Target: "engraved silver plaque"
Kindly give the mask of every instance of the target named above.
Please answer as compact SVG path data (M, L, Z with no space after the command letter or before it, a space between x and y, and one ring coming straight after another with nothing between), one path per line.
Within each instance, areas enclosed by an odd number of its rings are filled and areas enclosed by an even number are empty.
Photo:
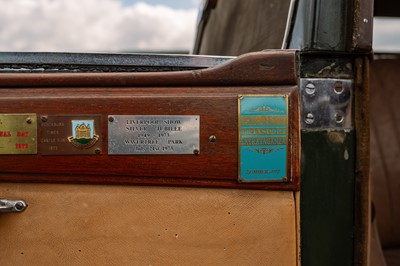
M110 115L108 118L108 153L111 155L118 155L131 154L138 155L142 154L146 155L153 154L199 154L199 140L200 116L146 116L124 115Z

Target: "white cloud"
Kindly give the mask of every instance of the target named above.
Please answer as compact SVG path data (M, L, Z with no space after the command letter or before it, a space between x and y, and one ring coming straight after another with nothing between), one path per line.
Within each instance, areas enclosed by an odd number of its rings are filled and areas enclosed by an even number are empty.
M190 50L193 45L197 12L196 9L174 9L160 5L150 5L140 2L125 7L120 0L0 0L0 51L76 51L109 52L143 50Z

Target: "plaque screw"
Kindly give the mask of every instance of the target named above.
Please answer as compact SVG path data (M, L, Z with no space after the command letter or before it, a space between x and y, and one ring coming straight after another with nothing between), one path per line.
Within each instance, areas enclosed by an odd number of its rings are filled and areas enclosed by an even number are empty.
M315 85L311 83L308 83L306 86L306 90L305 88L306 93L310 95L314 95L316 88L315 90Z
M114 120L115 119L111 116L108 118L109 122L113 122Z
M194 155L199 155L199 150L198 149L194 149L193 152Z
M25 205L21 202L17 202L15 205L15 208L19 211L23 211L21 210L25 209Z
M45 116L42 116L41 119L42 122L47 122L48 120L49 119Z
M27 123L30 124L32 123L32 120L29 116L26 120Z
M307 113L305 120L306 123L308 124L312 124L314 121L314 115L311 113Z
M101 153L101 149L100 148L96 148L95 150L95 154L99 155Z
M282 181L287 182L288 181L287 177L283 177L282 180Z
M211 135L209 138L209 140L211 143L215 143L217 140L216 136L215 135Z

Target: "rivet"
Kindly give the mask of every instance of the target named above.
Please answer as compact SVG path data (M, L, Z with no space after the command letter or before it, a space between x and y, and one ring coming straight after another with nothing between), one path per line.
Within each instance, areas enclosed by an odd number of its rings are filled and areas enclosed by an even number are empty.
M42 122L47 122L48 120L49 119L45 116L42 116L41 119Z
M282 180L282 181L287 182L288 181L287 177L283 177Z
M96 148L95 150L95 154L99 154L98 155L101 153L101 149L100 148Z
M114 121L114 117L111 116L108 118L109 122L113 122Z
M314 121L314 115L311 113L307 113L305 120L306 123L308 124L312 124Z
M215 135L211 135L209 138L209 140L211 143L215 143L217 139Z
M239 95L238 98L241 100L244 98L243 95Z
M306 90L305 88L306 93L310 95L314 95L316 88L315 90L315 85L311 83L308 83L306 86Z
M32 123L32 118L28 117L26 120L27 123L30 124Z
M193 152L194 155L199 155L199 150L198 149L194 149Z

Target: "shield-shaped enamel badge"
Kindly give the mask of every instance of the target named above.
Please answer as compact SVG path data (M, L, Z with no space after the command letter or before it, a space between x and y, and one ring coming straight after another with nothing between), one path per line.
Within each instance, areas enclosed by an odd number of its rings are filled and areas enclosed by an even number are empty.
M68 140L71 144L80 149L87 149L91 147L98 141L99 137L99 136L95 134L95 129L94 120L72 120L71 122L72 132L72 136L68 137Z

